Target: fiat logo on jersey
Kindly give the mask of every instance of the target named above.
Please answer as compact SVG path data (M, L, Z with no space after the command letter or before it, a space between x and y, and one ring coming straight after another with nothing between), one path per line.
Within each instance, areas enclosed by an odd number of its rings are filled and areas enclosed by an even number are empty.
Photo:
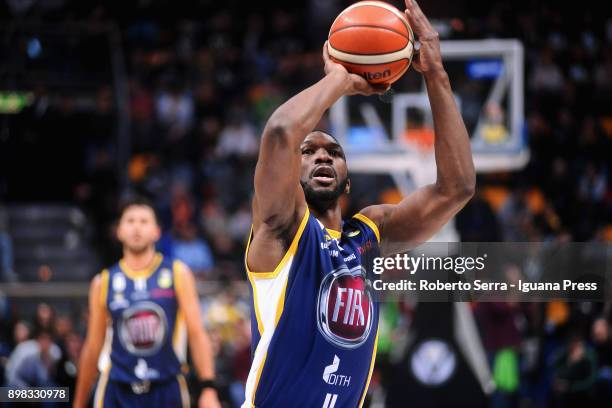
M148 356L158 352L164 341L167 329L167 322L165 314L162 308L157 304L150 302L139 302L139 303L127 309L123 312L121 321L119 324L119 337L122 344L129 352L139 356Z
M363 269L359 266L349 270L344 264L343 266L329 274L324 278L319 291L317 318L318 328L325 338L333 344L345 348L355 348L363 344L368 338L372 325L373 305L372 300Z

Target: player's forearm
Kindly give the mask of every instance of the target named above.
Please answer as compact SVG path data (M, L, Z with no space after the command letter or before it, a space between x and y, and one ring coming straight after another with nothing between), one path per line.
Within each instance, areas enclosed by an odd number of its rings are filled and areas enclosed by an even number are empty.
M437 178L436 185L442 194L463 199L471 197L475 187L475 173L468 133L454 99L448 75L444 70L440 69L427 73L425 79L434 121L435 139L435 154L437 169Z
M297 149L307 134L314 129L324 113L328 109L342 96L346 94L349 85L348 74L335 71L327 75L318 82L291 98L277 109L270 118L266 127L271 132L264 132L264 140L267 133L271 135L288 135L291 139L291 147Z
M99 353L94 350L86 343L83 348L79 361L78 368L78 374L74 402L73 406L76 408L88 406L87 405L91 388L97 375L97 361Z
M215 379L215 374L214 355L211 342L206 332L200 330L189 335L189 344L191 352L191 358L194 363L198 378L204 380Z

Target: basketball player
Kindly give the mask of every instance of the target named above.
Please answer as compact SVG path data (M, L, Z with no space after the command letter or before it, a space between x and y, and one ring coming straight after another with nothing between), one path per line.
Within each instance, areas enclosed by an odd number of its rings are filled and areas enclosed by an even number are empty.
M407 0L405 12L422 46L412 65L424 77L434 119L437 181L412 193L396 205L374 205L343 221L338 199L351 191L344 151L335 138L322 131L313 130L326 110L343 95L371 95L385 90L371 87L362 77L348 73L344 67L330 60L326 45L323 50L325 76L317 83L288 100L271 115L264 130L255 175L255 192L252 206L253 227L244 259L252 291L253 360L246 386L244 407L357 407L363 404L374 362L378 323L378 309L367 287L366 271L373 257L409 249L428 239L458 212L472 196L475 186L475 174L467 131L454 101L448 76L442 65L438 35L415 2Z
M160 230L153 207L145 199L134 199L123 206L117 232L118 239L123 245L123 259L94 278L90 286L89 303L89 318L87 335L80 359L74 406L79 408L87 405L90 390L97 373L97 367L101 372L94 398L94 407L189 407L189 396L183 372L185 365L186 337L188 338L192 358L198 375L199 407L220 408L215 388L213 356L210 341L202 326L194 278L187 266L180 261L166 258L155 252L155 243L160 237Z

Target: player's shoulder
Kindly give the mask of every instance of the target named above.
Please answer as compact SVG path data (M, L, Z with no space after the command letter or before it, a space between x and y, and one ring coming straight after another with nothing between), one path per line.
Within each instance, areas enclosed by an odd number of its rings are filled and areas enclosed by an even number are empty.
M186 263L181 260L177 258L172 258L171 261L175 289L180 291L181 289L185 287L185 282L188 286L194 284L195 278L191 269Z
M354 214L350 219L346 220L343 227L343 233L349 238L359 237L358 236L361 231L367 232L365 234L374 236L377 242L380 243L380 231L378 223L376 222L362 211L361 212Z
M91 285L100 286L98 285L102 284L106 279L107 281L111 273L111 268L106 267L108 268L104 268L94 275L90 282Z
M180 274L184 274L191 273L191 271L189 267L185 262L180 259L176 258L168 258L168 264L170 264L174 273Z
M104 306L106 299L109 288L110 273L108 269L103 269L91 279L89 290L89 297L97 297Z

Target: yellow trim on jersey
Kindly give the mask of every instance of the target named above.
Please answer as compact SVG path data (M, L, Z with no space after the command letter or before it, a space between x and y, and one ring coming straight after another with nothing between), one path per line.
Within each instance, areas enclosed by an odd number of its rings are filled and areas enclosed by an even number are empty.
M172 343L173 349L177 358L181 363L185 363L186 357L186 323L184 314L179 304L177 304L177 310L172 338ZM172 264L172 271L174 291L178 296L178 292L182 289L183 282L181 273L179 273L179 269L183 263L179 260L174 260Z
M377 327L377 332L372 352L371 364L370 365L368 376L366 383L359 405L360 408L362 407L368 390L375 362L377 351L378 333L378 329Z
M287 284L289 279L287 277L287 279L284 284L281 295L278 302L276 310L275 323L275 327L276 327L281 317L282 313L284 307L286 290Z
M337 239L341 238L341 232L339 231L328 228L326 228L326 230L330 235L333 238Z
M255 408L255 404L254 403L258 386L261 376L267 357L267 350L266 353L263 358L262 362L258 370L254 386L253 397L252 395L251 406Z
M178 271L179 267L182 263L180 260L174 260L172 266L173 279L174 287L175 292L179 292L181 290L182 286L182 281L181 276Z
M256 285L253 279L271 279L276 277L291 257L296 253L299 241L302 235L309 217L310 212L308 208L306 208L305 213L298 229L287 251L273 272L252 272L248 266L248 252L249 250L253 232L253 226L251 229L245 252L244 262L247 273L247 277L251 285L253 292L253 298L255 314L257 322L258 329L260 336L263 332L263 324L261 320L261 315L258 306L258 297Z
M262 321L258 305L258 299L257 288L255 283L253 280L252 273L250 273L247 269L247 276L251 285L253 293L253 300L255 315L260 336L262 335L264 330Z
M109 285L109 271L105 268L101 273L101 278L100 283L101 281L100 294L100 301L103 307L106 309Z
M100 376L98 383L96 387L95 395L94 408L103 408L104 402L104 396L108 382L111 364L109 364L104 372Z
M182 311L178 308L175 320L174 333L173 331L172 341L173 349L178 360L183 363L185 357L183 351L182 351L185 347L184 343L185 337L180 335L185 331L185 320Z
M245 253L245 266L248 274L250 274L259 279L266 279L275 278L290 258L290 257L296 253L299 241L304 230L309 217L310 211L307 207L297 231L289 247L282 259L272 272L253 272L249 269L247 260L250 244L252 237L252 228L251 232Z
M380 245L380 233L378 227L371 219L364 215L360 213L356 213L353 217L361 221L367 225L374 233L377 239L377 241Z
M284 308L284 303L288 278L283 287L283 289L276 308L275 325L276 326L282 315ZM255 380L253 395L251 403L253 408L255 407L254 403L258 386L261 376L266 361L267 355L267 351L263 358L256 377L256 382Z
M159 253L155 253L152 261L148 266L141 270L135 271L129 268L124 260L122 259L118 262L121 269L129 278L133 280L138 279L146 279L150 277L157 269L163 260L163 256Z
M189 408L190 406L190 398L188 389L185 378L182 374L177 374L177 379L179 386L181 398L182 406L184 408ZM200 397L198 395L196 399Z

